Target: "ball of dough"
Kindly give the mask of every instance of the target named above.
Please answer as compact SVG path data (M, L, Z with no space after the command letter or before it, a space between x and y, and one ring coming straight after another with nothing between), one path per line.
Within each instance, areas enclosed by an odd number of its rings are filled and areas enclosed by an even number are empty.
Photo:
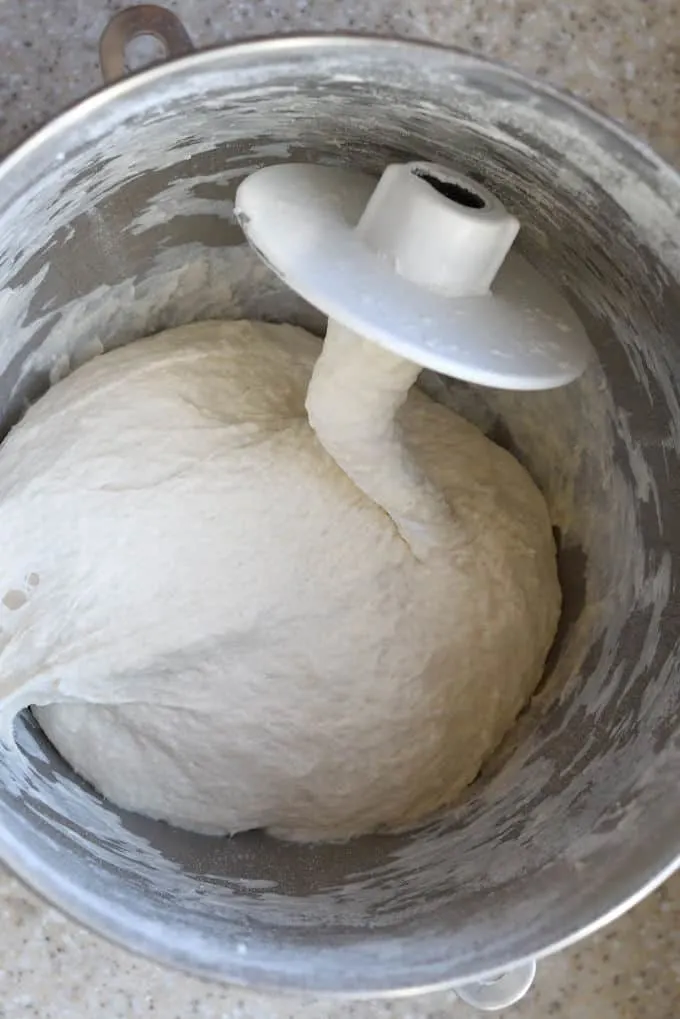
M33 407L0 448L0 574L8 592L0 601L0 692L8 705L32 704L45 733L77 771L117 805L194 830L226 834L261 827L289 839L339 838L409 824L452 801L503 737L540 678L557 623L560 599L550 521L543 497L520 464L471 425L414 388L397 416L406 449L445 498L451 521L448 536L425 557L417 557L388 514L354 483L321 445L305 414L305 396L320 342L296 327L243 322L204 322L170 331L97 358L54 387Z

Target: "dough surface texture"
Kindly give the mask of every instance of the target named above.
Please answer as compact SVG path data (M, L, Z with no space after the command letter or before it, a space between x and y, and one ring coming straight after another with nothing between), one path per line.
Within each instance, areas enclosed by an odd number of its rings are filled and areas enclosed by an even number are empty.
M175 329L96 358L50 389L0 446L0 716L5 740L16 712L31 704L45 733L77 771L119 806L198 831L225 833L260 827L294 840L337 838L410 824L455 800L505 734L540 679L559 616L560 595L550 521L544 499L520 463L467 422L411 386L418 369L358 340L348 344L329 336L320 359L320 341L292 326L244 322L204 322Z

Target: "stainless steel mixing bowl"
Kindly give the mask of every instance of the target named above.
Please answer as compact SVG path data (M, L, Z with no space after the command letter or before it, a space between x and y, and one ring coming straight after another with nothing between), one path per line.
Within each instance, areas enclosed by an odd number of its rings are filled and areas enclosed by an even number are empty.
M256 833L226 840L193 835L114 809L74 776L27 715L17 720L18 753L6 747L0 758L0 857L33 888L94 929L139 952L211 977L258 986L352 993L391 993L460 983L555 949L590 931L634 902L675 868L680 850L679 779L680 361L680 179L646 147L568 96L465 53L412 42L317 36L254 41L189 55L114 84L56 119L6 160L0 169L0 422L3 433L50 382L100 351L191 318L248 315L321 325L314 312L286 293L247 250L230 210L236 184L253 168L289 159L347 165L377 173L386 163L418 157L448 164L485 181L522 221L522 252L566 293L587 327L599 359L580 382L555 393L512 396L466 389L429 376L423 382L437 398L454 402L524 459L546 492L556 524L566 599L564 617L544 687L493 764L462 804L414 833L320 846L282 844ZM121 39L112 35L103 48L105 70L115 76ZM3 607L0 581L0 671Z

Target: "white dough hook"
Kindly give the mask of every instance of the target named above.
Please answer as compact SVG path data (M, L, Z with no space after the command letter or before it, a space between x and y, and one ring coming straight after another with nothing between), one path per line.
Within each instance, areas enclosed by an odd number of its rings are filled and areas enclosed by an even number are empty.
M378 183L363 173L340 168L302 164L282 164L258 170L243 181L236 194L235 214L253 248L285 283L338 324L419 365L471 382L504 389L535 390L555 388L575 380L585 369L591 349L582 324L563 297L517 253L509 252L520 226L493 194L476 182L435 164L415 162L388 166Z

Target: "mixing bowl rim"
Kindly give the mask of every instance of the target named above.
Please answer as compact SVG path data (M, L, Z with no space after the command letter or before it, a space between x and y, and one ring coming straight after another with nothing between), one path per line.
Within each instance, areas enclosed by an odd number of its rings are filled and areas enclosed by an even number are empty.
M244 971L239 975L240 959L226 973L209 965L201 966L194 957L187 959L159 950L160 939L142 936L135 923L120 923L113 910L88 910L83 899L81 886L64 881L65 871L58 872L59 880L50 882L39 859L35 871L26 865L26 853L18 841L9 853L5 832L0 829L0 859L28 891L96 935L134 955L140 956L154 963L178 969L191 976L247 988L265 993L279 992L289 994L306 992L344 1000L359 1000L369 998L400 998L449 990L469 982L483 980L532 960L537 961L569 947L614 921L643 900L680 868L680 853L674 856L639 888L603 913L554 942L480 970L427 983L405 982L399 986L376 986L347 990L315 981L316 973L303 984L268 977L261 972L257 981L249 980ZM36 881L35 873L43 874L46 880ZM69 896L69 889L76 893Z
M427 40L390 37L366 33L323 33L289 33L274 37L264 36L249 37L201 48L185 56L173 58L140 70L112 83L105 83L52 118L0 158L0 182L5 185L26 158L39 153L43 146L49 146L59 134L75 126L90 114L95 114L114 100L128 98L184 71L205 70L225 56L245 56L265 53L282 54L308 51L315 60L319 58L320 49L339 50L354 47L360 50L376 47L408 53L422 52L444 59L451 57L469 67L492 71L511 83L529 87L534 92L563 106L603 133L614 136L654 169L668 175L680 191L680 170L660 156L648 142L635 136L624 124L600 112L567 90L515 69L506 64L462 48ZM5 187L0 198L0 217L25 188L25 180L18 180L15 190Z

